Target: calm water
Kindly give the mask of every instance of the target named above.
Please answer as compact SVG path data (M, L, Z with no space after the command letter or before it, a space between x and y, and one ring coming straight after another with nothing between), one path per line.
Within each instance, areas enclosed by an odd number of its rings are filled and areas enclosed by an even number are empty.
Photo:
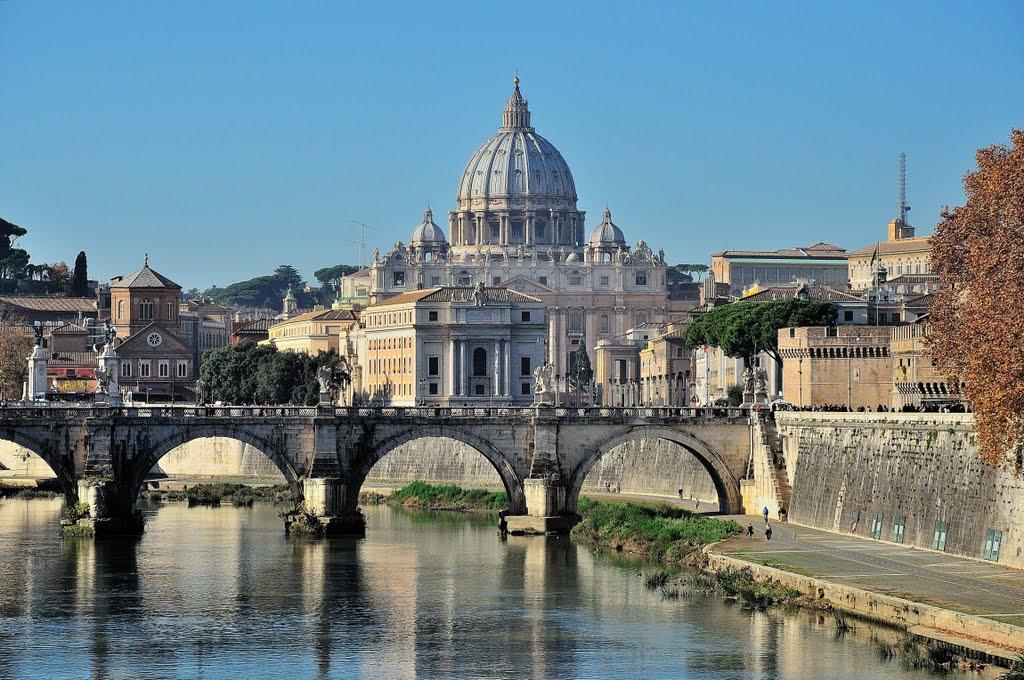
M172 503L149 512L147 534L137 542L60 541L57 529L61 501L0 499L0 677L332 677L401 678L405 677L826 678L929 677L904 670L898 661L882 662L867 638L876 633L859 623L855 633L837 637L833 621L809 615L753 612L715 598L689 597L670 602L645 589L633 569L596 556L564 539L524 538L502 542L488 523L464 516L411 514L385 507L368 508L368 531L364 541L295 542L285 539L276 511L266 504L248 508L192 508Z

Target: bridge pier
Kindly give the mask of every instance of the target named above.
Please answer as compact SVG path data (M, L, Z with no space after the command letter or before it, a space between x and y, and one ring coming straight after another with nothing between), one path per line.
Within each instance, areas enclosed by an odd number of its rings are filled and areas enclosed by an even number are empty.
M77 483L77 492L78 502L88 506L88 516L79 517L73 524L66 525L70 532L80 535L91 535L99 537L111 535L138 535L144 532L144 522L141 512L135 508L135 498L129 489L108 478L80 479Z
M324 529L325 535L344 535L365 536L365 518L358 509L355 496L359 491L350 487L346 480L339 478L306 478L302 483L306 509L317 517Z
M506 517L508 532L514 535L523 535L557 533L566 533L581 520L576 513L567 511L569 490L567 485L560 477L545 477L524 479L523 487L527 510L527 515L511 515Z

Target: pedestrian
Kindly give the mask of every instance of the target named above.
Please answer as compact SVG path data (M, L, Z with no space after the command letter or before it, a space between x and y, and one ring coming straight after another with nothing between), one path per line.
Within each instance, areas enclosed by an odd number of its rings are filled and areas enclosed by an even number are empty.
M769 516L769 510L767 506L766 505L763 509L763 516L766 523L767 524Z
M693 501L694 499L695 511L695 512L699 512L699 499L694 496Z
M681 488L679 488L677 492L678 496L678 497L681 501L683 498L683 489Z
M748 524L748 527L746 533L748 540L753 538L754 534L754 529L752 524Z
M771 524L766 524L765 532L766 540L770 541L773 533L772 529L770 525Z

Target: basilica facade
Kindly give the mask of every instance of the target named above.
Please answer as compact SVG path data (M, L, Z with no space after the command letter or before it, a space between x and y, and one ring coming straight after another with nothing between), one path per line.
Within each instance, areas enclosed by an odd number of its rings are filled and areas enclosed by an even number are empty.
M372 306L398 294L425 288L483 286L508 288L542 300L547 319L546 354L558 378L569 373L573 353L582 341L592 356L597 341L618 336L637 325L667 321L668 292L664 251L655 252L642 240L631 247L606 206L598 223L588 233L584 211L578 209L576 187L569 166L559 151L533 128L528 103L522 95L516 77L514 91L506 103L499 129L473 153L459 178L455 210L448 212L448 238L428 207L407 244L399 241L385 253L374 251L371 265L364 272Z

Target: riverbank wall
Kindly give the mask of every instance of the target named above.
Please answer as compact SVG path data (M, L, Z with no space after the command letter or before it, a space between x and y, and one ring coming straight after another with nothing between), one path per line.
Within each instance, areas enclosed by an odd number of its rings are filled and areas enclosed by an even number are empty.
M969 650L982 657L996 657L1005 661L1012 661L1024 652L1024 636L1020 627L938 607L865 590L750 562L716 552L713 545L705 549L709 571L733 569L749 569L755 578L767 581L771 580L798 591L814 600L826 601L839 611L906 630L910 633Z
M1024 479L1016 475L1012 466L992 467L978 456L972 415L968 414L837 413L782 412L775 415L792 496L788 520L798 524L985 560L1024 569Z

